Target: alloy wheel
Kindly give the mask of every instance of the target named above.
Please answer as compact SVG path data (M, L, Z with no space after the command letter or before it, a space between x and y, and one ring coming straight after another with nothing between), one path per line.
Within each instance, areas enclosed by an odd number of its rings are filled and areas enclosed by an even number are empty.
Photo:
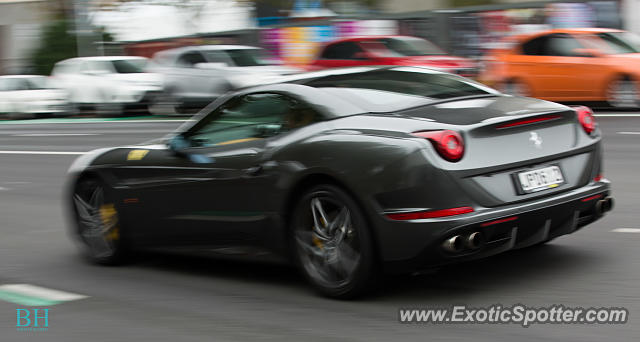
M356 210L329 191L314 191L299 205L298 210L295 229L295 241L299 260L303 269L313 283L324 289L338 290L350 287L356 282L361 281L359 271L363 263L363 231L358 229L356 222L358 220Z

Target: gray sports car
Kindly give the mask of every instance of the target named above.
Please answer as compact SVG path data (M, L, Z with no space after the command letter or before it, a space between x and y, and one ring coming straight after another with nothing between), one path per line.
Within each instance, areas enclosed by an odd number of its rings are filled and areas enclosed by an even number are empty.
M97 263L111 264L123 261L131 251L148 248L172 248L255 256L273 256L297 264L312 284L324 295L345 298L363 293L381 272L400 273L488 256L514 249L540 244L575 231L597 219L612 207L609 181L603 177L601 135L589 108L573 108L546 101L505 95L467 79L429 69L410 67L362 67L310 73L291 77L278 83L244 89L221 97L170 136L154 144L101 149L81 156L71 165L68 201L74 232L89 257Z

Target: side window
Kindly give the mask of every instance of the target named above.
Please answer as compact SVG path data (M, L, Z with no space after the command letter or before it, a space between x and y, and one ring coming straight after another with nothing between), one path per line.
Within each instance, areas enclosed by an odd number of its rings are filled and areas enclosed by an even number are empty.
M87 62L89 71L96 74L102 74L113 73L114 71L112 67L110 62L102 61L89 61L91 62Z
M6 80L4 79L0 79L0 91L6 91L8 90L6 84Z
M179 57L176 63L178 66L185 67L192 67L196 64L201 63L206 63L206 61L204 57L203 57L201 53L194 51L190 52L185 53Z
M573 37L567 34L554 34L535 38L523 44L522 49L523 54L527 55L550 56L582 56L574 51L577 49L584 48L580 43L580 42Z
M522 53L525 55L544 55L544 49L546 45L546 41L548 40L549 36L542 36L530 40L526 42L522 45Z
M355 42L344 42L340 43L337 43L326 47L321 56L322 59L354 60L355 59L365 59L360 55L364 54L364 50Z
M318 115L307 105L283 95L270 93L256 93L242 96L231 100L219 107L206 118L203 123L193 131L186 134L187 139L193 147L203 147L233 144L272 137L312 123L319 119Z
M547 40L546 45L545 54L549 56L573 56L577 57L581 55L574 50L584 48L575 38L569 35L565 34L556 34L558 35L553 35Z
M223 63L231 66L235 65L231 59L225 51L208 51L207 54L208 61L212 63Z

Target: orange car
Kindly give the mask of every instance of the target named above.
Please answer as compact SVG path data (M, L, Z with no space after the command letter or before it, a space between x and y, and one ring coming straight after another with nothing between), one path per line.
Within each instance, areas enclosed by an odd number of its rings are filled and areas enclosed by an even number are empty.
M488 55L486 67L480 78L484 82L510 94L534 97L555 101L606 101L613 107L637 107L640 103L639 89L640 73L640 38L625 30L599 29L557 29L531 34L514 36L506 39L502 47L494 50Z

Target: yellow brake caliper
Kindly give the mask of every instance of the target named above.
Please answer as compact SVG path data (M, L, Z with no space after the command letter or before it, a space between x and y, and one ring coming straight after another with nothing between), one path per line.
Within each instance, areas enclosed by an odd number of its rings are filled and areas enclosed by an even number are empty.
M106 232L105 237L106 240L115 240L119 239L119 232L117 224L116 226L117 220L117 212L113 204L103 204L100 208L100 215L103 225L108 226L113 228Z
M323 249L324 246L322 241L315 235L312 234L312 240L313 244L317 246L318 248ZM326 226L326 224L325 220L321 217L320 219L323 226ZM314 228L315 227L312 227L312 232Z

